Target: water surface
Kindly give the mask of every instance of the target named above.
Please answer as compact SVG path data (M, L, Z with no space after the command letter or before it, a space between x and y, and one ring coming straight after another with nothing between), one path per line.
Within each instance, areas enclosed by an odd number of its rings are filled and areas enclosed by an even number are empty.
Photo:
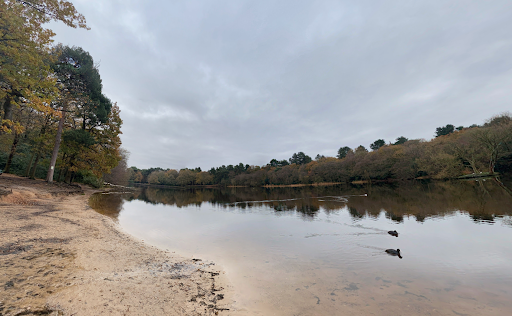
M260 189L242 188L183 190L145 188L133 194L100 194L91 198L91 205L100 212L113 217L130 233L150 243L184 256L212 260L223 267L237 292L237 307L267 315L512 315L512 197L493 181L463 181L457 182L425 183L413 182L390 186L332 187ZM402 259L384 253L387 248L401 249ZM389 236L388 230L398 230L399 237Z

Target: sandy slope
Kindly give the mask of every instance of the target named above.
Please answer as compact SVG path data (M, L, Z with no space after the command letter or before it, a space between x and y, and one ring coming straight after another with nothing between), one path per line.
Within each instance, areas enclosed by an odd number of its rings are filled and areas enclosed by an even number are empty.
M232 310L231 291L224 280L223 273L212 263L183 258L147 245L121 232L112 220L93 211L87 205L88 198L93 191L89 189L57 184L49 185L42 181L26 179L4 174L0 176L0 315L223 315L240 315L244 312Z

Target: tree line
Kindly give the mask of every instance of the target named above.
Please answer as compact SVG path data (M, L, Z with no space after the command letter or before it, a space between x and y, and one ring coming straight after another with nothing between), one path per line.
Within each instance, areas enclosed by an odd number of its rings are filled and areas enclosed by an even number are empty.
M497 172L506 173L512 171L512 117L508 114L501 114L488 119L484 125L461 126L456 128L450 124L436 129L435 138L429 141L418 139L410 140L403 136L398 137L394 142L387 143L381 138L370 145L371 152L361 145L353 149L347 146L342 147L338 150L336 158L317 155L314 160L303 152L296 153L287 160L272 159L266 166L253 166L245 164L222 166L204 172L200 168L179 170L157 168L143 169L132 167L128 170L130 182L178 186L197 185L249 186L308 184L319 183L341 183L366 180L445 179L456 178L463 175L486 173L493 174Z
M33 178L44 178L48 181L80 181L98 186L103 182L104 175L110 173L122 161L126 161L127 153L120 149L121 120L119 107L102 93L102 83L98 68L90 54L81 48L52 44L54 33L43 25L53 20L60 21L71 27L88 29L85 18L77 12L72 3L64 0L9 0L0 2L0 106L1 110L0 143L0 168L6 173L12 173Z

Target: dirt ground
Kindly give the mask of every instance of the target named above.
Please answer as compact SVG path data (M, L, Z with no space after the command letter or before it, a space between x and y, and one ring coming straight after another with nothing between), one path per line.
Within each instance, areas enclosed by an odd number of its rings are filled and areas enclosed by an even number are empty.
M0 178L0 315L223 315L240 315L232 307L232 289L228 286L223 272L212 263L193 258L186 259L147 245L122 232L110 218L99 214L90 209L87 202L94 190L84 187L61 184L48 184L41 180L32 180L4 174Z

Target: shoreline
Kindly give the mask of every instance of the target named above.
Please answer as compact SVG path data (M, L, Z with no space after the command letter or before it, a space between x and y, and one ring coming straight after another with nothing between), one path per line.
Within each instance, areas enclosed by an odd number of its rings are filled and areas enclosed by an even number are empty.
M42 180L32 180L3 173L0 177L0 231L1 235L0 244L0 315L100 315L104 314L123 315L235 315L233 308L233 292L223 271L213 263L194 258L188 259L145 243L128 234L111 219L92 210L88 204L89 195L100 191L84 187L69 186L60 183L48 184Z

